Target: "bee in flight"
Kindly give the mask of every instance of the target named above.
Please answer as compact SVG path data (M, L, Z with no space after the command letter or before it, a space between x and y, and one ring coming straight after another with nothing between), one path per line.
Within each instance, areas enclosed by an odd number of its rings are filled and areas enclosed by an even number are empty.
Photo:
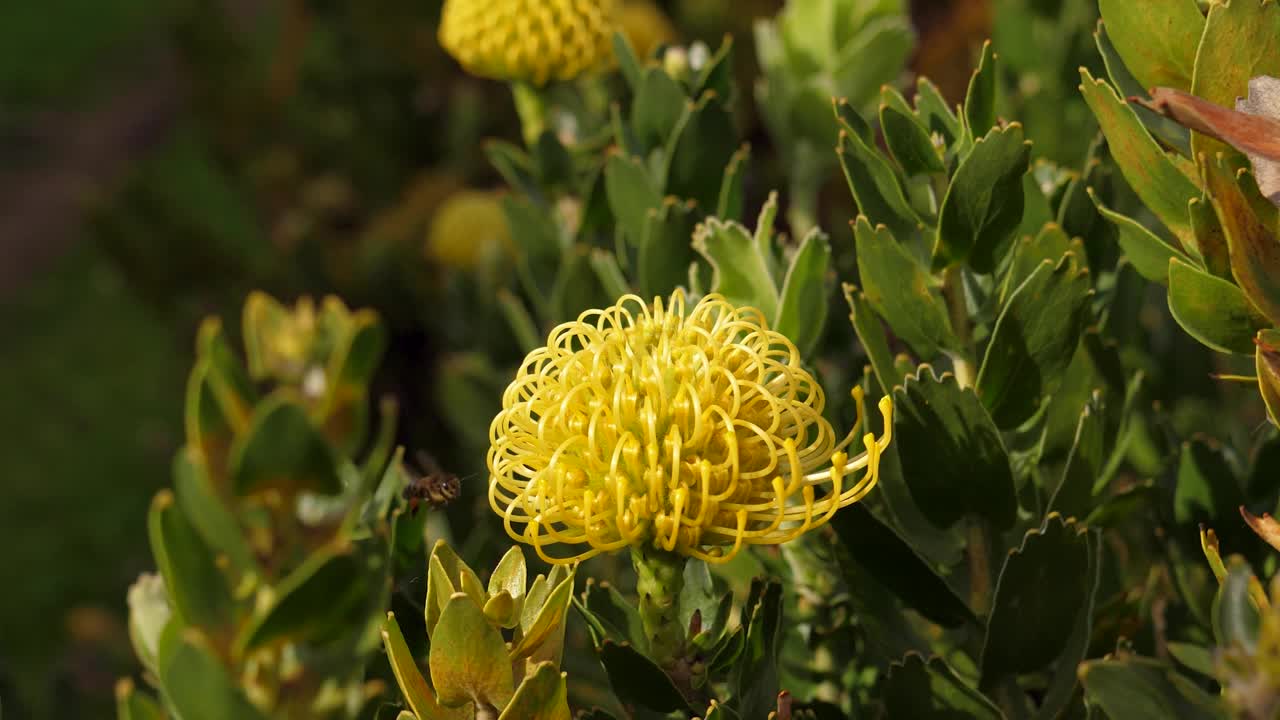
M410 474L410 479L403 491L402 496L408 505L411 516L416 516L419 506L424 504L432 508L442 508L460 495L460 481L456 474L445 472L432 455L419 450L416 455L419 472L413 472L411 468L405 468Z

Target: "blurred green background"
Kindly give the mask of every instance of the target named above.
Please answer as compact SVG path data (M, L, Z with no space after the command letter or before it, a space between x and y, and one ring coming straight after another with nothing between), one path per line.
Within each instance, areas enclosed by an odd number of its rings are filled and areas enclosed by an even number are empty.
M11 2L0 14L0 368L0 696L5 718L106 716L115 678L134 669L123 619L125 587L150 564L143 513L154 491L166 483L173 451L181 440L181 405L197 321L216 313L232 325L246 291L259 287L283 298L336 292L351 306L375 306L392 328L392 345L377 388L401 400L403 443L433 450L447 467L474 479L483 467L483 453L453 434L441 414L436 369L455 361L442 350L476 328L451 326L439 307L462 296L447 258L429 258L424 250L435 209L461 188L488 190L501 184L483 157L482 138L520 136L508 88L464 75L436 44L440 0L206 0ZM1075 89L1075 70L1092 52L1093 3L1082 0L915 0L910 9L920 39L911 70L932 76L954 102L962 97L977 46L993 32L1012 74L1025 78L1007 97L1043 153L1074 164L1095 132ZM646 32L684 42L735 34L744 86L752 79L751 21L776 12L782 0L671 0L637 3L661 10L667 26L650 14ZM1055 4L1061 38L1051 45L1023 30L1021 8ZM769 142L745 101L737 108L756 157L768 157ZM766 162L751 190L758 195L779 184Z

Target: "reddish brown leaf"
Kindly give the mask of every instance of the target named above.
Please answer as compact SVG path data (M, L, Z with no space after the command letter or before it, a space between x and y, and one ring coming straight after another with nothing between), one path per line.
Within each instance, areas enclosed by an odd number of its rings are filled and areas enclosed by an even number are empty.
M1274 548L1280 551L1280 523L1265 512L1261 517L1254 515L1241 505L1240 512L1245 521L1256 534Z
M1280 161L1280 121L1269 117L1241 112L1216 105L1177 89L1158 87L1151 90L1151 100L1133 97L1129 99L1162 114L1191 129L1209 135L1229 144L1246 153L1275 161Z

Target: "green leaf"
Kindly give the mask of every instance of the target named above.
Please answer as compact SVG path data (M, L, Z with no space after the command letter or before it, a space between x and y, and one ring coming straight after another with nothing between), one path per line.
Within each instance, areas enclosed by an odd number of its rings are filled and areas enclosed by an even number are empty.
M540 132L531 150L535 168L542 187L560 188L571 187L574 181L574 172L573 159L567 149L553 130L545 129Z
M636 138L641 144L642 154L647 153L649 149L665 145L678 123L684 110L687 99L685 93L678 83L660 67L650 66L644 69L631 108L631 123Z
M455 593L447 601L432 636L429 657L430 675L440 703L445 706L456 707L472 702L503 707L510 701L514 692L512 668L502 636L487 620L475 602L466 593Z
M513 599L524 598L527 581L527 570L524 556L519 546L513 546L503 556L490 577L487 586L487 594L493 596L505 590Z
M1099 8L1108 33L1125 64L1145 89L1160 86L1174 87L1184 90L1190 90L1193 69L1205 22L1195 0L1154 0L1138 3L1127 0L1099 0Z
M578 317L581 313L591 309L607 306L615 300L607 294L592 266L590 256L593 249L584 244L576 244L564 253L549 299L550 316L558 322Z
M212 553L195 527L176 502L171 490L162 490L154 497L148 518L148 530L152 551L157 567L164 579L170 606L184 626L196 626L209 631L219 631L229 626L234 605L230 588Z
M1003 720L1004 716L1000 710L975 689L968 686L954 673L942 658L934 657L927 661L918 653L909 653L900 661L890 665L884 688L884 702L888 717L927 720L950 720L954 718L970 718L976 720Z
M321 551L308 558L276 587L274 602L265 610L257 614L244 629L237 641L238 652L246 653L269 644L285 642L321 644L339 639L357 629L370 608L373 588L368 585L370 570L365 561L351 549L344 552Z
M921 76L917 80L917 92L915 98L916 113L930 133L937 133L943 140L947 147L951 147L963 133L963 125L937 87L928 78Z
M901 383L904 377L897 369L893 361L882 324L863 293L851 284L843 283L842 289L850 310L849 318L871 364L883 394L887 394L893 390L894 386Z
M1085 527L1051 512L1041 529L1028 531L1020 547L1008 554L997 581L980 665L982 688L993 687L1005 677L1039 670L1055 659L1065 649L1081 609L1086 607L1093 590L1089 572L1093 550Z
M567 700L567 689L564 675L552 663L546 662L540 664L521 682L510 703L503 710L498 720L572 720Z
M779 654L781 642L782 612L782 587L780 583L755 580L752 584L752 588L743 610L743 625L746 629L745 643L741 654L737 657L731 682L732 698L741 717L748 718L765 717L776 705L776 699L779 689Z
M905 13L896 13L869 20L858 28L858 32L838 49L829 65L835 95L852 98L859 103L863 98L870 99L881 86L896 80L910 57L915 38L909 19ZM803 34L820 34L806 28ZM824 60L833 56L825 54Z
M604 171L606 192L610 206L624 234L633 245L638 245L644 236L648 213L662 204L662 195L639 160L613 153L606 162Z
M1190 199L1188 203L1188 211L1191 221L1195 243L1184 247L1194 259L1196 265L1206 270L1212 275L1231 281L1232 277L1228 247L1224 230L1213 205L1207 196Z
M115 690L117 714L117 720L167 720L167 716L160 704L148 694L138 692L132 681L128 679L123 679L117 684Z
M821 337L827 320L829 288L827 275L830 267L831 249L827 235L815 226L803 239L786 273L781 291L774 328L794 342L803 357L808 357Z
M1194 246L1195 238L1187 211L1187 202L1201 194L1199 188L1175 165L1173 160L1153 140L1130 106L1126 105L1109 85L1092 77L1087 70L1081 68L1082 82L1080 89L1098 121L1110 147L1110 151L1125 179L1144 203L1178 239L1184 247Z
M1280 325L1280 238L1276 207L1261 196L1250 172L1244 171L1238 174L1220 155L1215 162L1209 161L1206 177L1210 198L1220 220L1227 241L1232 275L1256 308L1275 325Z
M643 653L647 650L647 639L644 633L641 618L634 604L627 602L619 592L608 582L595 583L588 579L585 594L585 610L601 623L615 642L629 643Z
M159 666L160 686L164 688L166 697L183 720L264 720L264 715L248 700L212 649L198 632L189 630L165 645L167 649L161 655Z
M1024 141L1022 127L1015 123L1003 128L994 128L979 140L955 172L940 210L938 230L933 252L934 270L966 260L977 272L988 273L995 269L1002 247L1013 237L1021 222L1024 206L1022 177L1028 169L1030 144Z
M916 117L888 104L881 103L879 115L881 127L890 154L908 176L942 172L945 170L942 159L929 134Z
M324 437L313 424L302 405L285 394L277 393L260 404L254 413L252 423L246 435L237 439L232 451L230 474L235 493L244 497L276 489L288 496L301 492L312 492L323 495L333 495L343 491L343 483L338 474L334 452Z
M1215 699L1193 682L1179 675L1173 668L1154 660L1134 657L1119 659L1094 660L1083 663L1079 672L1088 703L1102 709L1108 717L1141 720L1171 718L1190 720L1227 720L1230 716Z
M1115 226L1121 248L1137 272L1147 279L1164 285L1168 285L1168 272L1170 259L1177 258L1185 262L1190 262L1189 258L1180 250L1167 243L1136 221L1106 208L1093 189L1087 190L1099 213Z
M318 412L325 434L340 452L350 455L358 451L364 442L367 431L368 401L368 387L382 359L388 341L386 332L373 311L362 310L351 314L345 336L331 355L326 374L328 381L325 395Z
M640 706L660 713L683 712L693 714L693 710L669 677L651 660L638 652L628 644L620 644L607 640L598 649L599 656L608 676L615 695L625 704Z
M1170 641L1167 645L1171 656L1181 665L1191 670L1207 677L1215 677L1213 653L1212 649L1191 643Z
M856 135L843 130L839 134L837 154L846 179L858 207L858 211L876 225L886 225L895 237L910 238L921 224L921 220L909 206L900 179L887 160Z
M630 285L618 262L617 256L612 252L598 248L593 248L590 253L589 261L595 272L601 286L607 295L617 299L631 292ZM530 319L527 332L520 333L522 341L522 348L526 354L541 346L541 342L537 341L535 327ZM533 341L527 343L522 340L525 335ZM499 301L503 300L500 294Z
M704 212L716 207L722 182L724 169L737 149L739 141L731 113L719 100L713 91L706 91L687 111L687 120L674 139L674 144L668 144L670 162L666 176L666 191L681 198L694 200Z
M734 218L742 216L744 201L744 185L747 166L750 155L750 145L744 144L735 152L726 166L715 211L716 216L722 218Z
M528 196L539 196L540 190L532 159L519 147L509 142L498 140L488 140L483 145L484 152L491 165L497 170L507 185L518 190Z
M1088 653L1093 637L1095 606L1099 586L1101 581L1102 551L1102 540L1099 531L1088 531L1089 563L1086 579L1087 587L1082 605L1078 608L1073 626L1062 651L1054 662L1054 668L1036 716L1037 720L1055 720L1061 717L1070 705L1079 705L1077 700L1080 681L1077 670Z
M1280 76L1280 7L1273 1L1251 0L1247 2L1213 3L1209 8L1195 58L1193 79L1189 89L1193 95L1220 106L1234 107L1237 99L1248 95L1248 84L1251 79L1260 76ZM1211 162L1218 152L1231 152L1224 143L1199 133L1192 133L1193 157L1205 156Z
M564 627L572 594L575 577L572 573L562 578L554 573L549 580L557 581L540 605L535 606L536 614L522 613L521 624L522 634L519 641L513 644L509 654L512 661L538 653L536 657L554 656L558 665L559 655L563 641ZM527 612L530 603L534 598L528 597L525 606ZM543 644L547 653L541 652Z
M1145 97L1153 86L1143 84L1135 78L1120 56L1104 24L1099 23L1094 33L1095 43L1102 58L1110 81L1122 97ZM1131 105L1143 124L1156 138L1186 157L1191 157L1190 131L1173 120L1140 105Z
M959 348L959 343L954 336L945 306L932 280L884 225L873 228L866 216L860 215L853 225L859 272L866 299L897 335L909 344L920 358L935 358L941 350Z
M1055 265L1047 260L1009 297L993 329L976 383L977 392L999 428L1012 428L1031 417L1047 397L1054 392L1070 362L1089 317L1092 292L1087 268L1081 268L1076 254L1068 253Z
M539 313L545 312L546 296L550 294L553 281L556 276L562 253L562 242L561 233L550 213L545 209L525 199L509 195L502 199L502 205L507 224L518 253L518 268L521 274L521 282Z
M925 559L893 528L879 519L863 503L856 503L839 511L830 522L843 546L850 549L851 558L907 605L915 609L928 619L946 627L956 627L967 622L977 625L981 623L967 605Z
M1015 242L1012 249L1012 260L1000 285L999 303L1001 307L1006 305L1010 296L1046 261L1056 262L1069 252L1076 252L1078 257L1084 257L1084 248L1078 241L1074 242L1058 224L1050 222L1042 226L1034 237L1030 236L1024 237Z
M1014 522L1017 507L1011 467L999 432L972 388L962 389L950 372L936 378L931 367L923 364L915 376L908 376L902 385L894 389L894 440L910 492L920 510L931 523L938 527L951 527L968 512L983 516L999 529L1007 529Z
M1250 584L1257 581L1251 569L1242 559L1233 558L1214 605L1213 620L1214 633L1219 646L1242 649L1251 655L1256 652L1259 641L1260 616L1259 611L1250 595Z
M614 55L619 65L619 70L633 92L637 90L642 78L642 68L632 46L623 32L614 32L612 39L612 44L614 51Z
M395 618L394 613L388 612L381 629L381 635L388 660L401 692L418 720L470 720L473 714L470 705L453 709L445 708L438 703L434 693L424 677L407 644Z
M1268 416L1273 425L1280 425L1280 332L1273 330L1261 330L1257 336L1255 356L1255 368L1258 378L1259 390L1267 410ZM1273 472L1270 477L1278 477Z
M712 290L723 295L734 305L756 307L768 318L775 317L778 303L778 294L765 252L742 225L734 221L723 221L717 218L708 218L695 230L692 246L710 262L713 272Z
M428 636L431 637L441 613L453 593L471 588L482 587L478 576L453 550L443 539L439 539L433 547L428 563L427 588L425 604L425 626ZM478 607L484 602L483 594L472 595L472 600Z
M218 495L209 477L207 467L197 461L189 446L179 451L174 460L172 473L175 496L183 514L198 531L213 552L225 554L236 572L247 572L255 567L251 551L235 517Z
M1208 274L1174 258L1170 263L1168 301L1171 314L1187 333L1206 346L1224 353L1252 354L1254 350L1253 338L1257 332L1269 325L1240 288L1220 278Z
M1222 448L1203 437L1197 437L1183 443L1180 450L1173 501L1174 520L1188 526L1225 520L1229 522L1238 521L1236 510L1244 501L1242 490Z
M1086 404L1080 415L1074 442L1064 468L1061 480L1047 506L1047 513L1056 512L1067 518L1084 518L1092 508L1093 489L1097 479L1101 474L1104 461L1104 435L1105 431L1102 405L1100 399L1094 397Z
M698 214L694 205L668 196L657 209L650 209L647 213L644 236L639 244L637 276L637 283L643 297L650 299L656 296L668 296L676 287L686 284L690 265L697 260L698 255L693 248L691 240L696 224Z
M989 40L984 43L978 66L973 73L967 90L963 108L963 116L969 137L976 139L984 135L989 135L988 131L996 124L995 102L997 89L997 57L992 48L992 44Z

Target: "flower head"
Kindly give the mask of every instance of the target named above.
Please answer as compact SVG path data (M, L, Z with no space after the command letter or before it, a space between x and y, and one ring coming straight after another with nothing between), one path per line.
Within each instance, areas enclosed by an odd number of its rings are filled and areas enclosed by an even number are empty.
M552 331L546 346L530 353L503 397L503 409L490 426L490 502L513 538L531 545L548 562L568 562L642 543L708 561L726 561L745 545L783 543L827 521L837 509L861 499L876 483L880 456L890 441L891 405L887 398L880 403L886 429L883 436L863 435L865 452L851 460L844 451L864 422L862 392L853 390L859 416L852 432L841 441L822 415L825 399L818 382L802 366L796 346L769 327L757 309L736 307L718 295L707 296L686 312L684 296L677 292L667 305L657 298L651 307L635 296L626 296L609 309L589 311ZM548 555L550 545L567 546L569 554Z
M445 0L439 34L442 46L472 74L493 79L528 81L540 86L551 80L570 80L585 72L606 67L613 62L612 35L617 28L618 0Z

